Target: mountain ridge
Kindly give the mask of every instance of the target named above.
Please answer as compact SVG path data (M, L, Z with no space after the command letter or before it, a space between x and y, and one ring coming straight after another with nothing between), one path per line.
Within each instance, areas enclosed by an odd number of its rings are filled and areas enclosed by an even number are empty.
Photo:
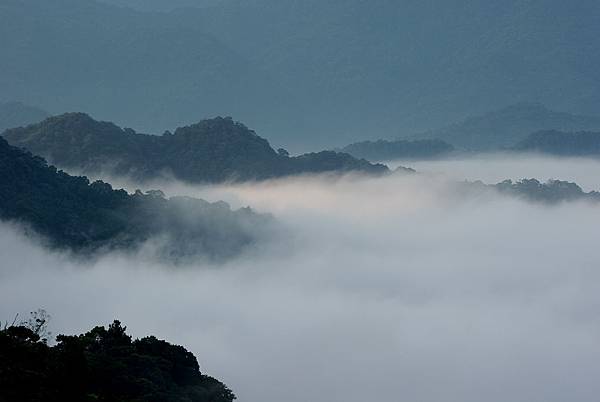
M600 106L600 82L596 68L599 64L600 4L596 1L527 0L430 2L413 0L366 2L361 0L295 1L264 0L219 2L213 6L159 13L140 11L82 0L4 0L0 14L0 42L4 63L0 64L0 83L4 97L37 104L54 114L76 109L146 132L163 131L176 124L197 121L199 116L233 115L251 125L273 141L295 149L331 148L363 139L379 139L386 133L417 133L439 127L468 115L475 115L523 100L543 103L552 108L578 114L593 114Z
M510 148L533 132L541 130L554 129L576 131L600 128L600 117L577 115L551 110L540 103L522 102L480 115L469 117L459 122L437 129L410 136L407 138L414 139L439 139L447 142L460 149L475 151L484 151L506 149Z
M83 113L70 113L50 118L40 123L5 131L3 135L11 144L26 148L30 151L46 158L52 163L67 169L76 169L87 174L96 174L106 172L112 175L125 175L140 180L153 179L167 174L184 181L199 183L214 183L230 181L253 181L309 173L335 172L339 173L354 172L373 174L382 174L389 171L385 165L374 164L344 154L327 151L290 157L285 150L275 151L266 140L242 124L228 117L220 117L209 119L187 126L177 128L174 133L166 132L161 136L140 134L131 129L123 129L110 122L100 122Z

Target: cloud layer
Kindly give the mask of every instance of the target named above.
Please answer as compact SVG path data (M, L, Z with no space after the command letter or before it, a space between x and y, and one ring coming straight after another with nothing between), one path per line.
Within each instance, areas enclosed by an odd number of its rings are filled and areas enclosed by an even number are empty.
M151 333L187 347L197 355L204 371L226 382L242 401L404 401L511 402L595 401L600 391L596 376L600 369L600 276L597 246L600 207L579 202L550 207L532 204L494 194L462 194L452 182L434 175L398 176L377 179L310 177L243 186L192 187L177 183L157 183L169 195L191 195L271 212L288 228L259 249L225 265L165 266L142 255L113 254L93 263L77 262L64 255L49 253L11 226L0 225L0 318L11 319L15 312L44 307L53 315L53 331L78 332L119 317L137 337Z

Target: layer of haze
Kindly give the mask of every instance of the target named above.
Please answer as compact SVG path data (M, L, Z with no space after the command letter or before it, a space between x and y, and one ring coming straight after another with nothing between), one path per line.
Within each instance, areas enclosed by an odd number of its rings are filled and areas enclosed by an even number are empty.
M587 191L600 190L600 158L573 158L569 157L557 158L541 155L520 155L499 153L497 154L478 154L447 159L415 161L392 161L385 162L389 167L410 166L421 172L445 177L449 179L460 180L480 180L486 183L497 183L506 179L519 180L523 178L536 178L542 181L553 179L565 180L575 182Z
M85 264L63 255L50 253L23 237L14 226L0 225L0 318L9 319L16 313L43 307L53 315L53 330L74 333L119 317L136 337L151 333L187 347L198 356L202 369L227 383L242 401L334 402L394 401L449 402L529 402L596 401L600 390L596 375L600 370L600 315L598 232L600 225L600 206L581 203L542 206L490 193L462 194L451 180L435 175L398 175L379 179L310 177L250 185L195 187L173 182L159 183L166 193L227 200L235 206L247 205L272 213L289 229L286 236L270 239L269 246L221 266L164 267L142 255L113 255ZM483 175L486 167L467 161Z

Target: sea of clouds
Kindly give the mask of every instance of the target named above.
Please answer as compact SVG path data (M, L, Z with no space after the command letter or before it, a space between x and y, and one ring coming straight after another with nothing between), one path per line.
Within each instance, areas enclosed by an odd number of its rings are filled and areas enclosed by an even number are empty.
M541 163L538 159L513 161L500 158L418 163L421 174L381 177L306 177L243 185L193 186L167 180L139 187L160 188L168 195L189 195L213 201L223 199L235 207L250 206L259 211L272 213L285 227L242 256L219 265L203 263L175 266L152 260L143 250L135 254L116 253L88 262L46 250L13 225L0 225L0 318L11 320L15 313L44 308L53 316L51 327L54 332L77 333L119 318L136 337L152 334L184 346L198 357L203 371L227 383L243 402L362 402L366 401L473 402L533 402L596 401L600 392L600 247L600 205L570 202L548 207L490 192L466 193L454 180L528 177L569 179L581 182L587 190L600 189L600 170L590 171L594 161L545 159L549 170L530 175ZM114 180L115 184L133 190L139 185ZM559 175L561 163L568 177Z

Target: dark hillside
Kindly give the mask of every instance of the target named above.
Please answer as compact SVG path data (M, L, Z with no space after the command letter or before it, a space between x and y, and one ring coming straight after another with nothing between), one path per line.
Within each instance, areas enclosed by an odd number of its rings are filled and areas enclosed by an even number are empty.
M291 157L284 151L276 152L267 141L245 126L228 118L219 117L176 129L174 133L168 132L161 136L139 134L130 129L122 129L111 123L96 121L84 113L70 113L50 118L40 123L6 131L3 135L10 143L47 158L52 163L66 169L75 169L89 174L108 173L115 175L128 175L140 180L152 179L165 175L171 175L178 179L195 183L216 183L228 181L260 180L304 173L345 172L355 171L370 174L380 174L388 171L387 167L357 159L347 154L324 152Z
M98 181L90 184L86 177L74 177L47 165L44 159L9 145L4 139L0 138L0 219L20 223L42 235L51 247L85 253L109 249L134 249L150 239L156 241L156 254L177 260L196 255L216 259L233 256L259 240L271 219L254 213L248 209L232 211L228 205L222 202L212 204L202 200L180 197L166 199L159 190L143 194L139 191L131 195L122 190L114 190L109 184Z
M98 326L83 334L77 335L58 335L56 345L49 346L39 330L45 323L38 319L33 326L24 324L8 326L0 329L0 401L47 401L51 402L68 401L173 401L206 402L231 402L237 398L223 383L201 372L196 357L184 348L150 336L133 340L119 321L115 321L107 328Z

